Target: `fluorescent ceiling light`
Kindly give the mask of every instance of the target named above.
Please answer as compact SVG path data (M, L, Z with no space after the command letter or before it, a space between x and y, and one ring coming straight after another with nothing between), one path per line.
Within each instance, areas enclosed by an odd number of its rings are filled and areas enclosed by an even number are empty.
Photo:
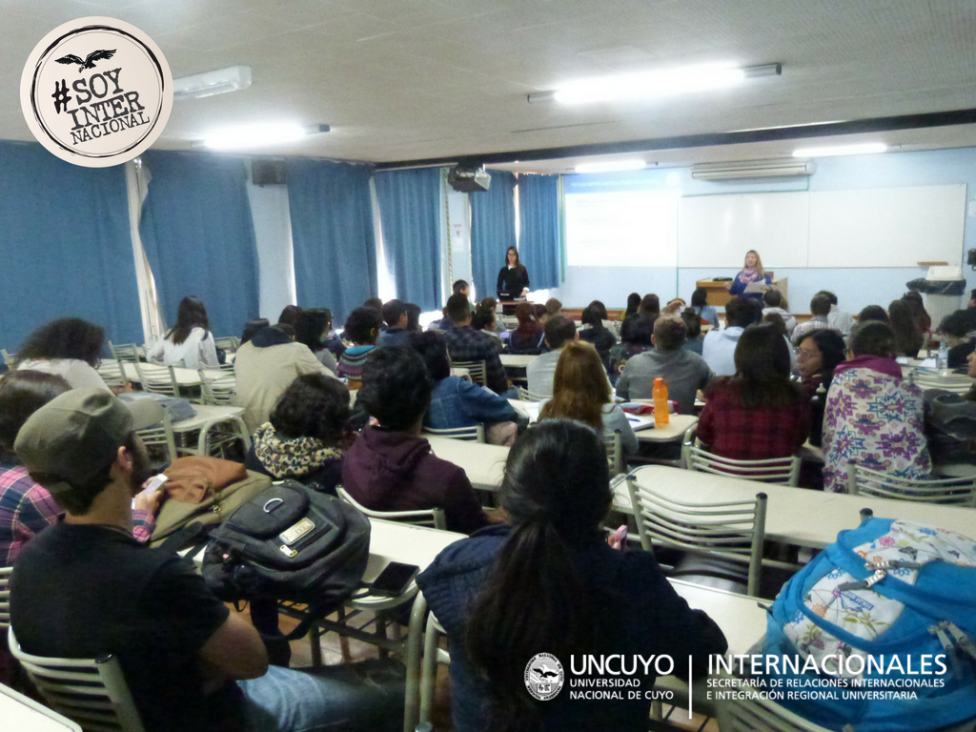
M174 101L201 98L245 89L251 86L252 80L251 67L240 65L174 79Z
M797 149L792 153L793 157L800 158L812 158L833 156L883 153L888 149L886 144L878 142L875 143L868 143L832 146L805 148Z
M258 146L279 144L298 141L311 134L316 134L329 131L329 125L302 126L296 123L264 123L222 129L214 131L202 142L203 146L216 150L228 150L252 148Z
M647 164L642 160L623 160L621 161L586 163L577 165L575 169L576 173L591 173L612 172L638 170L646 168Z

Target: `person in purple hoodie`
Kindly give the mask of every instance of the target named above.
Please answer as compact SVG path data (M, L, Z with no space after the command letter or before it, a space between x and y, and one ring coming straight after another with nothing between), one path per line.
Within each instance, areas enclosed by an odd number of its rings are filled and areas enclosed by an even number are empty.
M346 453L342 476L343 486L355 500L367 508L378 511L396 511L441 508L445 511L448 530L464 533L470 533L489 524L488 519L463 469L434 455L427 439L421 437L423 417L430 402L433 388L422 357L411 348L394 346L370 351L365 363L362 386L356 399L379 424L364 428Z

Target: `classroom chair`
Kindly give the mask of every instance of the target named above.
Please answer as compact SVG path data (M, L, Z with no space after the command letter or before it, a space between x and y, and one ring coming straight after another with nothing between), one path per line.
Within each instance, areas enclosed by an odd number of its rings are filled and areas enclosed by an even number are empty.
M761 482L787 485L793 487L798 486L801 462L801 458L796 455L790 457L759 460L738 460L716 455L708 451L695 436L696 425L692 425L686 430L682 443L681 463L684 468L717 475Z
M848 467L848 491L850 495L865 495L909 501L976 507L976 475L942 479L909 479L894 477L878 471L858 466L853 460Z
M0 629L5 629L10 627L10 597L9 584L13 569L12 567L2 567L0 570Z
M135 343L115 345L112 341L108 341L109 348L113 358L117 361L122 362L138 363L139 359L139 355L138 348Z
M143 391L177 398L181 396L173 365L164 366L155 364L151 365L134 361L133 363Z
M473 426L467 427L444 429L439 429L423 427L422 433L426 434L479 443L485 443L485 433L483 424L478 424Z
M144 728L117 658L113 656L104 656L97 659L74 659L36 656L24 652L20 647L12 627L8 631L8 644L11 652L27 672L29 677L51 708L88 729L115 730L122 732L144 732Z
M406 511L379 511L368 509L360 504L340 485L337 489L337 494L340 499L348 503L370 518L401 522L421 526L431 527L440 530L446 530L446 516L444 510L440 508Z
M549 397L533 393L526 388L519 386L517 388L518 399L522 401L535 402L540 402L549 398Z
M17 353L10 353L5 349L0 349L0 355L1 353L3 358L5 365L12 368L16 364L17 358Z
M201 395L202 403L217 406L236 406L234 402L236 394L236 379L232 373L217 379L209 379L205 376L203 368L198 370L201 383Z
M101 362L96 370L110 389L125 389L127 382L123 368L120 362L114 359L110 359Z
M169 414L164 407L162 421L158 424L135 432L139 436L149 452L152 467L159 470L163 470L167 467L176 459L178 454L175 442L175 437ZM158 447L165 451L165 456L161 458L157 457Z
M468 375L471 381L481 386L486 386L486 365L484 360L478 361L452 361L451 367L465 369L468 371Z
M605 435L605 443L608 463L610 468L610 473L611 477L618 475L624 472L623 458L621 446L621 440L619 432L612 435Z
M448 651L440 648L440 639L445 636L446 632L432 612L428 613L424 643L423 659L420 686L420 699L419 720L421 724L430 722L430 718L436 686L437 665L450 665L450 655Z
M654 546L667 547L706 557L704 561L696 561L689 556L666 574L687 579L696 576L718 579L721 584L733 586L735 590L753 596L758 594L762 561L767 495L757 492L755 500L712 503L688 503L675 501L656 492L636 481L637 468L626 477L642 548L652 552ZM715 585L714 581L708 580L704 584Z

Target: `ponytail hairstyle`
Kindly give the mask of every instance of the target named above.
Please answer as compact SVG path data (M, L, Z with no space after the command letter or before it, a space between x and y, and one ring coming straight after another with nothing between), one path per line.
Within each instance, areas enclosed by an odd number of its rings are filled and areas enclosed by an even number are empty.
M603 540L599 528L610 507L609 471L602 434L576 421L559 419L543 422L530 429L516 441L509 454L500 495L512 526L509 537L494 563L483 590L473 604L464 640L473 671L486 682L488 719L487 728L523 732L540 729L542 704L529 697L523 678L525 666L536 653L549 652L567 663L571 654L592 653L604 633L601 623L607 598L584 588L583 579L573 560L573 551L589 542Z

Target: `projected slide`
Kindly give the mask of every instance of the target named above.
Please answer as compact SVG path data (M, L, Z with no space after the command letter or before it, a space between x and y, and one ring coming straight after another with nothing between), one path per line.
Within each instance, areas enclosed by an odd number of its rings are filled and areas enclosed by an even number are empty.
M567 265L571 267L599 266L604 267L656 267L677 265L678 197L675 192L633 191L566 193L565 201Z

